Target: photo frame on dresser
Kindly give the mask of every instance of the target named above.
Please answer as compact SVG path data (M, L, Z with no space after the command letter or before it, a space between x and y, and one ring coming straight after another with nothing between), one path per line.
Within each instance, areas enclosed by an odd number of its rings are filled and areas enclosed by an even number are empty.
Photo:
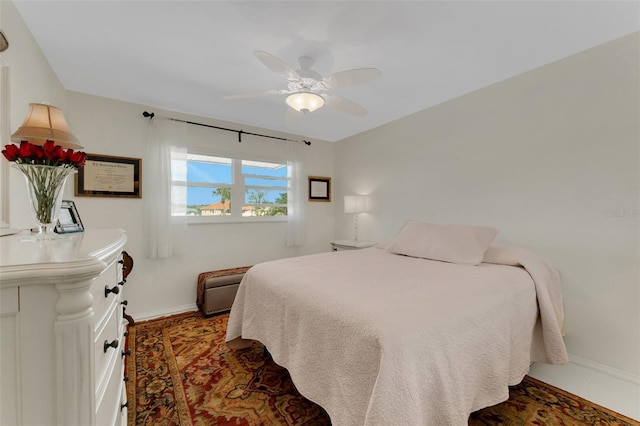
M58 221L55 227L54 231L59 234L79 232L83 232L84 228L74 202L69 200L63 200L60 210Z

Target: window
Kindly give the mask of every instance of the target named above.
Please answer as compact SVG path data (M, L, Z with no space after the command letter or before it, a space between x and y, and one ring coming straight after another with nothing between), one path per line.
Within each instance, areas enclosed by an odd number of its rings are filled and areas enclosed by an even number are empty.
M234 158L228 154L216 155L189 148L185 154L172 151L172 216L202 217L194 220L207 222L245 220L265 220L286 217L289 188L288 166L285 161L266 160L255 158Z

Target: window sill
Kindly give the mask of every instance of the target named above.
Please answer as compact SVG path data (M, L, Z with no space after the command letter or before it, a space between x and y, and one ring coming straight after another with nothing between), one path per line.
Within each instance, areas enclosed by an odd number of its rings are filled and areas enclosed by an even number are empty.
M183 220L188 225L212 225L225 224L268 223L287 222L288 218L283 216L265 217L242 217L244 218L226 217L222 218L218 217L214 218L205 216L188 216L186 217L174 217L174 219Z

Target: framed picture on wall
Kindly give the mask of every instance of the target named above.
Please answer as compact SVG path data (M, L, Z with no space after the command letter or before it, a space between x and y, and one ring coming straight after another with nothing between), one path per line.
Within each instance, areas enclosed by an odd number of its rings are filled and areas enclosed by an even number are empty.
M308 179L308 193L309 195L308 200L310 201L331 202L331 177L309 176Z
M88 154L84 167L80 168L75 176L75 196L111 197L142 198L141 187L141 159L94 154Z
M54 231L61 234L66 233L83 232L84 228L74 202L67 200L63 200L60 211L58 221L55 227Z

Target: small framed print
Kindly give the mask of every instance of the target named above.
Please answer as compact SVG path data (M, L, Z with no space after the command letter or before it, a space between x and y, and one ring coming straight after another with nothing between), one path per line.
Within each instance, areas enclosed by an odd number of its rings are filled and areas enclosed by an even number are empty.
M63 200L60 211L58 221L55 227L54 232L61 234L66 233L83 232L84 228L74 202L67 200Z
M331 177L309 176L308 179L308 190L309 196L308 200L310 201L331 202Z
M75 196L108 197L141 198L141 159L94 154L87 154L87 159L84 166L80 168L75 176Z

